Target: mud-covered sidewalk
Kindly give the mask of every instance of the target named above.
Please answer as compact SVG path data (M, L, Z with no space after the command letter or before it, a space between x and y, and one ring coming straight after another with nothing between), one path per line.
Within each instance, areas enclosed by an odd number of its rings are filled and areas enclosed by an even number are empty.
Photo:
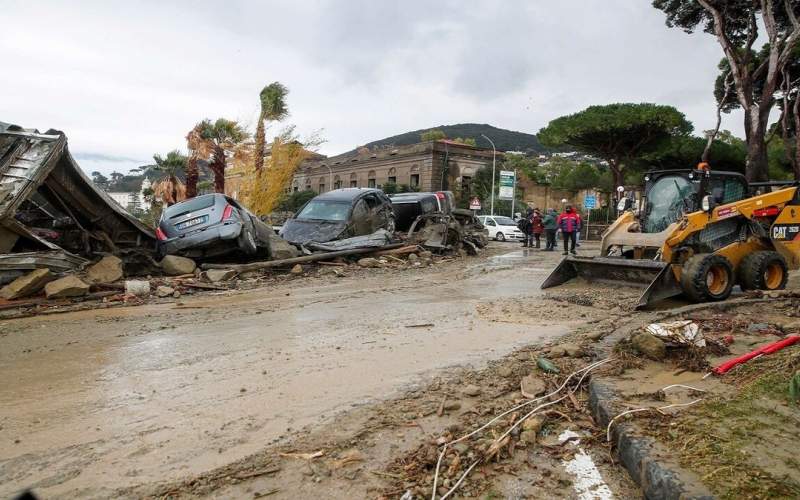
M244 292L221 292L169 303L70 313L5 321L0 327L0 405L3 409L0 421L0 495L7 496L23 488L32 488L48 497L108 496L122 488L139 497L155 483L183 480L255 454L270 445L290 442L304 426L320 427L349 409L395 396L453 372L451 366L482 366L521 347L553 340L586 320L586 314L565 314L562 302L537 300L539 285L561 254L522 250L514 244L494 244L485 259L458 259L428 268L330 278L307 277Z

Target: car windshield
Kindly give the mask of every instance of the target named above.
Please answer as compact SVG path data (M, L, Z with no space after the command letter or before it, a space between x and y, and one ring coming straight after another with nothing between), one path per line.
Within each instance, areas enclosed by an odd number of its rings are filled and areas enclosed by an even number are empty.
M516 226L516 222L512 219L508 217L494 217L494 219L497 223L498 225L507 226Z
M297 215L296 219L308 219L334 221L343 221L347 219L350 206L348 202L321 200L312 200Z
M644 233L657 233L663 231L671 224L676 221L685 213L690 210L693 203L691 197L693 187L690 181L684 177L671 175L660 178L656 181L648 192L647 211L644 229Z

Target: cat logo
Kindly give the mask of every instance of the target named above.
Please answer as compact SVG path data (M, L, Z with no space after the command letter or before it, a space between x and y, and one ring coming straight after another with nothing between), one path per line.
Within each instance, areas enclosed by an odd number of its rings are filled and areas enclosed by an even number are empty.
M796 238L800 232L800 226L794 225L775 225L772 229L772 239L774 240L783 241L792 240Z

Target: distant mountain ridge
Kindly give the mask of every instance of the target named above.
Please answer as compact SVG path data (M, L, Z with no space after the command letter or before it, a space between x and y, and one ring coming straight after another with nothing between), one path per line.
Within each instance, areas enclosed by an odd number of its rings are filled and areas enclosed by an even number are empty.
M542 146L535 135L498 128L488 124L463 123L465 124L441 125L408 132L389 137L371 142L364 146L368 148L383 147L394 145L398 146L419 143L421 133L431 130L441 130L449 139L462 138L474 138L480 147L492 147L481 135L485 135L493 141L498 151L520 151L528 153L537 153L549 151Z

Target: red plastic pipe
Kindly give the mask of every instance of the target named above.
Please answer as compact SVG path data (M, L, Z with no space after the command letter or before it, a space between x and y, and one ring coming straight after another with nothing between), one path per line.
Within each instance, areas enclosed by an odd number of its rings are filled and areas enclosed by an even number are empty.
M771 354L800 341L800 336L791 336L781 340L761 347L753 351L728 361L713 369L712 372L718 375L724 374L735 366L746 362L755 357L766 354Z

